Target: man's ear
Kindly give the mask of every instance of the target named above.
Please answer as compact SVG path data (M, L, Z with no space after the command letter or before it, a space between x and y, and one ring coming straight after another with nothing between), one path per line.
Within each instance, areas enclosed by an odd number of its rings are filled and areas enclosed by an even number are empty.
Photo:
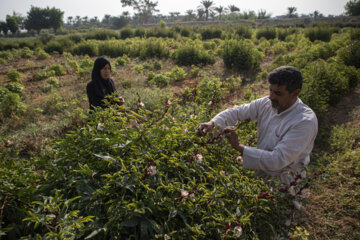
M297 97L298 97L298 96L300 93L301 89L298 89L294 90L291 94L293 95L291 96Z

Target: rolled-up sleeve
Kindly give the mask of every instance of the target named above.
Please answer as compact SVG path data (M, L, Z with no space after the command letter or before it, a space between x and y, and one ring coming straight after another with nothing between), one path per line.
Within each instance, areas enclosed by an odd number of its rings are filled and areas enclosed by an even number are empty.
M254 148L246 146L243 153L243 164L244 168L256 170L261 170L266 172L270 171L273 172L280 171L290 165L302 159L304 159L309 155L312 150L314 141L317 133L317 126L316 122L309 120L303 120L291 128L276 145L274 149L270 151L259 149Z

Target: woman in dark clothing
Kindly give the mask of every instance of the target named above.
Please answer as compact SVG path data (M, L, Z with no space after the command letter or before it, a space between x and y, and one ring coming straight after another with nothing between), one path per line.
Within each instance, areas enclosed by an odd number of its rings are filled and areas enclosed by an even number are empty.
M90 106L91 111L96 107L106 108L107 107L103 101L105 97L114 93L115 91L115 86L113 80L110 78L111 74L111 66L110 62L107 58L103 57L99 57L94 61L94 66L92 72L92 81L88 83L86 88ZM124 99L120 96L118 103L120 105L124 104Z

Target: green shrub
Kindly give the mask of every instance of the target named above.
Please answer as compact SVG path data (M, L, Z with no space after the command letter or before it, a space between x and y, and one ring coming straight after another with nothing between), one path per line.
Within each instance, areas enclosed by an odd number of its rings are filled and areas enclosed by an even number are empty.
M128 56L124 55L125 56L118 57L116 60L116 64L120 66L123 66L127 64L130 60L130 58Z
M141 38L145 36L145 29L142 27L137 27L134 32L134 36L136 37L140 37Z
M214 64L215 62L215 57L204 50L195 45L191 44L186 44L175 51L173 55L173 59L175 60L176 64L181 65L189 66L194 65L201 65Z
M20 54L21 58L31 58L33 56L34 52L27 47L26 47L22 49Z
M125 28L121 30L120 33L120 38L123 39L130 38L134 36L134 33L132 29L130 28Z
M155 70L159 70L162 69L162 63L159 61L154 61L153 65L153 69Z
M0 64L6 64L7 62L5 59L0 57Z
M205 40L216 38L221 38L222 34L222 30L218 29L206 28L208 29L204 29L201 33L202 39Z
M310 39L310 41L315 42L313 41L318 40L328 42L331 40L331 36L336 30L336 29L329 27L321 26L323 27L314 27L306 28L304 33L306 37Z
M85 40L84 39L84 38L82 34L78 33L73 33L75 34L71 34L67 36L71 41L75 43L79 43Z
M64 52L64 48L58 41L54 40L53 40L49 42L44 46L44 50L48 53L57 53L62 54Z
M58 79L55 77L49 77L46 81L44 85L45 86L40 87L40 88L44 93L48 93L49 92L53 89L55 88L55 89L59 87L60 84L59 83Z
M100 30L92 31L86 34L85 37L86 40L90 39L103 40L109 40L114 38L115 39L119 39L119 32L114 30L104 29L102 30Z
M9 51L0 51L0 58L2 58L8 61L14 60L13 59L13 54Z
M296 28L277 28L277 38L282 41L285 41L288 36L292 34L296 33Z
M227 78L222 81L222 86L223 88L228 90L230 93L234 93L235 91L240 90L242 82L241 77L236 77L232 76Z
M143 42L140 51L140 56L139 54L140 59L155 58L167 58L169 55L169 51L166 47L163 41L159 40L161 39L149 38L151 39L146 39L144 43Z
M224 43L223 50L223 61L226 68L241 71L243 70L248 71L256 70L260 66L261 56L260 52L255 49L251 41L247 40L236 41L234 40L229 40Z
M10 92L15 93L20 95L22 92L24 88L24 85L20 84L22 83L16 82L9 82L4 85L4 88L7 88Z
M203 44L203 48L206 50L213 50L217 47L216 43L212 42L204 42Z
M21 115L22 114L26 112L27 108L27 107L21 100L20 96L16 93L11 92L9 89L2 87L4 88L0 88L0 119L9 118L13 116Z
M48 96L44 104L43 111L43 113L49 115L54 115L64 111L68 106L68 104L64 101L62 97L55 93Z
M221 98L222 98L224 93L224 89L221 82L219 78L213 77L215 78L204 77L201 81L199 86L198 93L198 94L195 100L201 104L205 104L206 105L210 103L211 101L211 105L216 105L220 103Z
M171 77L172 81L176 81L183 80L186 76L187 75L184 69L180 67L175 67L171 70L170 75L170 79Z
M98 44L98 54L103 56L116 57L122 56L125 55L129 55L131 47L131 43L130 45L128 42L120 40L110 40L106 41L103 41Z
M273 39L277 38L276 37L276 32L277 34L276 28L270 27L263 27L265 28L261 28L257 29L256 34L256 38L259 39L263 37L264 38L268 40Z
M360 41L354 41L350 43L350 44L339 50L339 55L340 57L346 65L353 66L357 68L360 68Z
M37 54L37 59L40 60L44 60L50 58L50 55L43 50L41 49L37 51L36 56Z
M7 74L8 79L13 82L22 82L23 80L23 75L15 69L11 69Z
M164 87L170 84L171 80L172 82L171 73L169 72L164 72L159 74L155 74L155 73L151 71L148 73L147 80L148 82L155 85L156 86L160 88Z
M180 35L184 37L189 37L191 32L190 31L188 28L182 28L180 32Z
M252 35L252 29L249 27L244 25L240 25L235 31L236 34L242 38L251 39Z
M62 65L58 64L54 64L49 66L44 70L47 71L54 71L56 76L61 76L66 74L66 71Z
M40 71L39 71L35 74L34 79L36 81L37 81L49 78L49 77L56 76L56 74L54 70L46 71L47 70L42 70Z
M98 50L98 45L93 41L84 41L86 42L81 42L77 44L72 48L71 53L75 55L82 55L97 56L99 51Z

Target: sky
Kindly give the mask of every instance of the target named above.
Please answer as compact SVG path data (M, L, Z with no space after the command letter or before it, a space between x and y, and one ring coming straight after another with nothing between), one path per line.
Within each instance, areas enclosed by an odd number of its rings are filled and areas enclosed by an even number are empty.
M119 16L124 11L128 11L132 13L132 8L128 7L122 7L120 0L0 0L0 20L4 21L7 15L12 15L13 11L19 13L25 18L32 6L44 8L48 6L51 8L54 7L64 11L64 23L69 16L76 16L93 18L96 15L100 21L106 13L113 16ZM325 15L340 15L344 13L344 6L350 0L213 0L215 7L234 5L240 8L241 12L252 10L256 12L262 9L271 14L272 17L287 14L287 7L297 7L297 14L307 14L312 13L316 10ZM201 0L158 0L158 9L160 14L169 15L169 12L179 12L184 15L188 9L196 10L200 5Z

